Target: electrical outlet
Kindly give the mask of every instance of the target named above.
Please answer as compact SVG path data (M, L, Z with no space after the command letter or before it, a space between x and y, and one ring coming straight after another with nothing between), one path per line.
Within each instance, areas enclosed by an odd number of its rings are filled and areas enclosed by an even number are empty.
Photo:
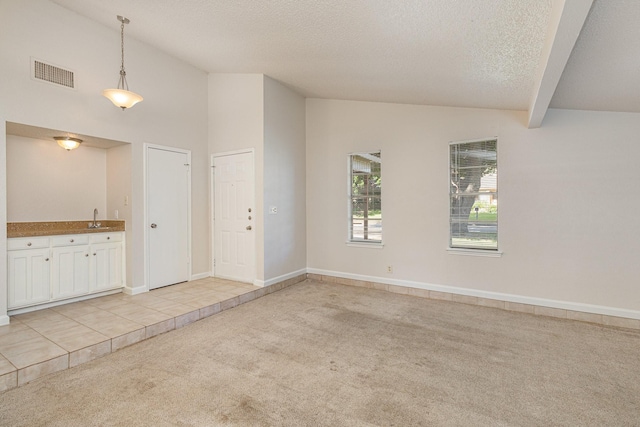
M388 265L387 268L387 273L393 273L393 269L392 265Z
M278 209L277 206L271 206L269 209L269 214L276 214L278 213Z

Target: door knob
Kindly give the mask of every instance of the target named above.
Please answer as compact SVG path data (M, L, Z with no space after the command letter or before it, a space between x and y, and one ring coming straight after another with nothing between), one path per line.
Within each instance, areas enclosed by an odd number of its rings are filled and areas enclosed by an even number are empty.
M156 227L157 229L157 224L153 223L150 225L150 227L155 229Z
M251 225L250 225L246 227L246 230L252 230L252 229Z

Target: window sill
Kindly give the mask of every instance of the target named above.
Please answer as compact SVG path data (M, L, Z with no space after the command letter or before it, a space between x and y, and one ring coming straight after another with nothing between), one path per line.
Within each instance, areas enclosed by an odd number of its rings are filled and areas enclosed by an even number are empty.
M447 252L452 255L474 256L483 257L501 257L504 252L491 250L473 249L451 248L447 248Z
M381 249L385 246L384 245L383 243L372 243L356 242L348 241L347 240L346 245L352 247L357 247L375 249Z

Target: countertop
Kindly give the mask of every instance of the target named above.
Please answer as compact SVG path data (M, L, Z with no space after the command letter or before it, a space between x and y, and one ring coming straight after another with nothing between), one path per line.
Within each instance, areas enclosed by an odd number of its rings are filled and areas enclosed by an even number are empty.
M84 221L63 221L41 222L11 222L7 223L7 238L42 236L94 233L117 232L125 231L125 220L100 220L96 222L101 223L101 228L88 228L88 224L93 222L93 220L86 220Z

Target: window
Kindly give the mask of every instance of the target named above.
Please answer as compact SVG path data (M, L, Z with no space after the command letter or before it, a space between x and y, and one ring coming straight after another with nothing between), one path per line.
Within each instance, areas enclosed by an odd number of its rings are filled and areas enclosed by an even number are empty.
M450 143L450 248L457 248L498 250L498 221L497 178L498 174L497 165L497 139Z
M381 198L381 151L349 154L349 242L368 243L382 243L382 221Z

